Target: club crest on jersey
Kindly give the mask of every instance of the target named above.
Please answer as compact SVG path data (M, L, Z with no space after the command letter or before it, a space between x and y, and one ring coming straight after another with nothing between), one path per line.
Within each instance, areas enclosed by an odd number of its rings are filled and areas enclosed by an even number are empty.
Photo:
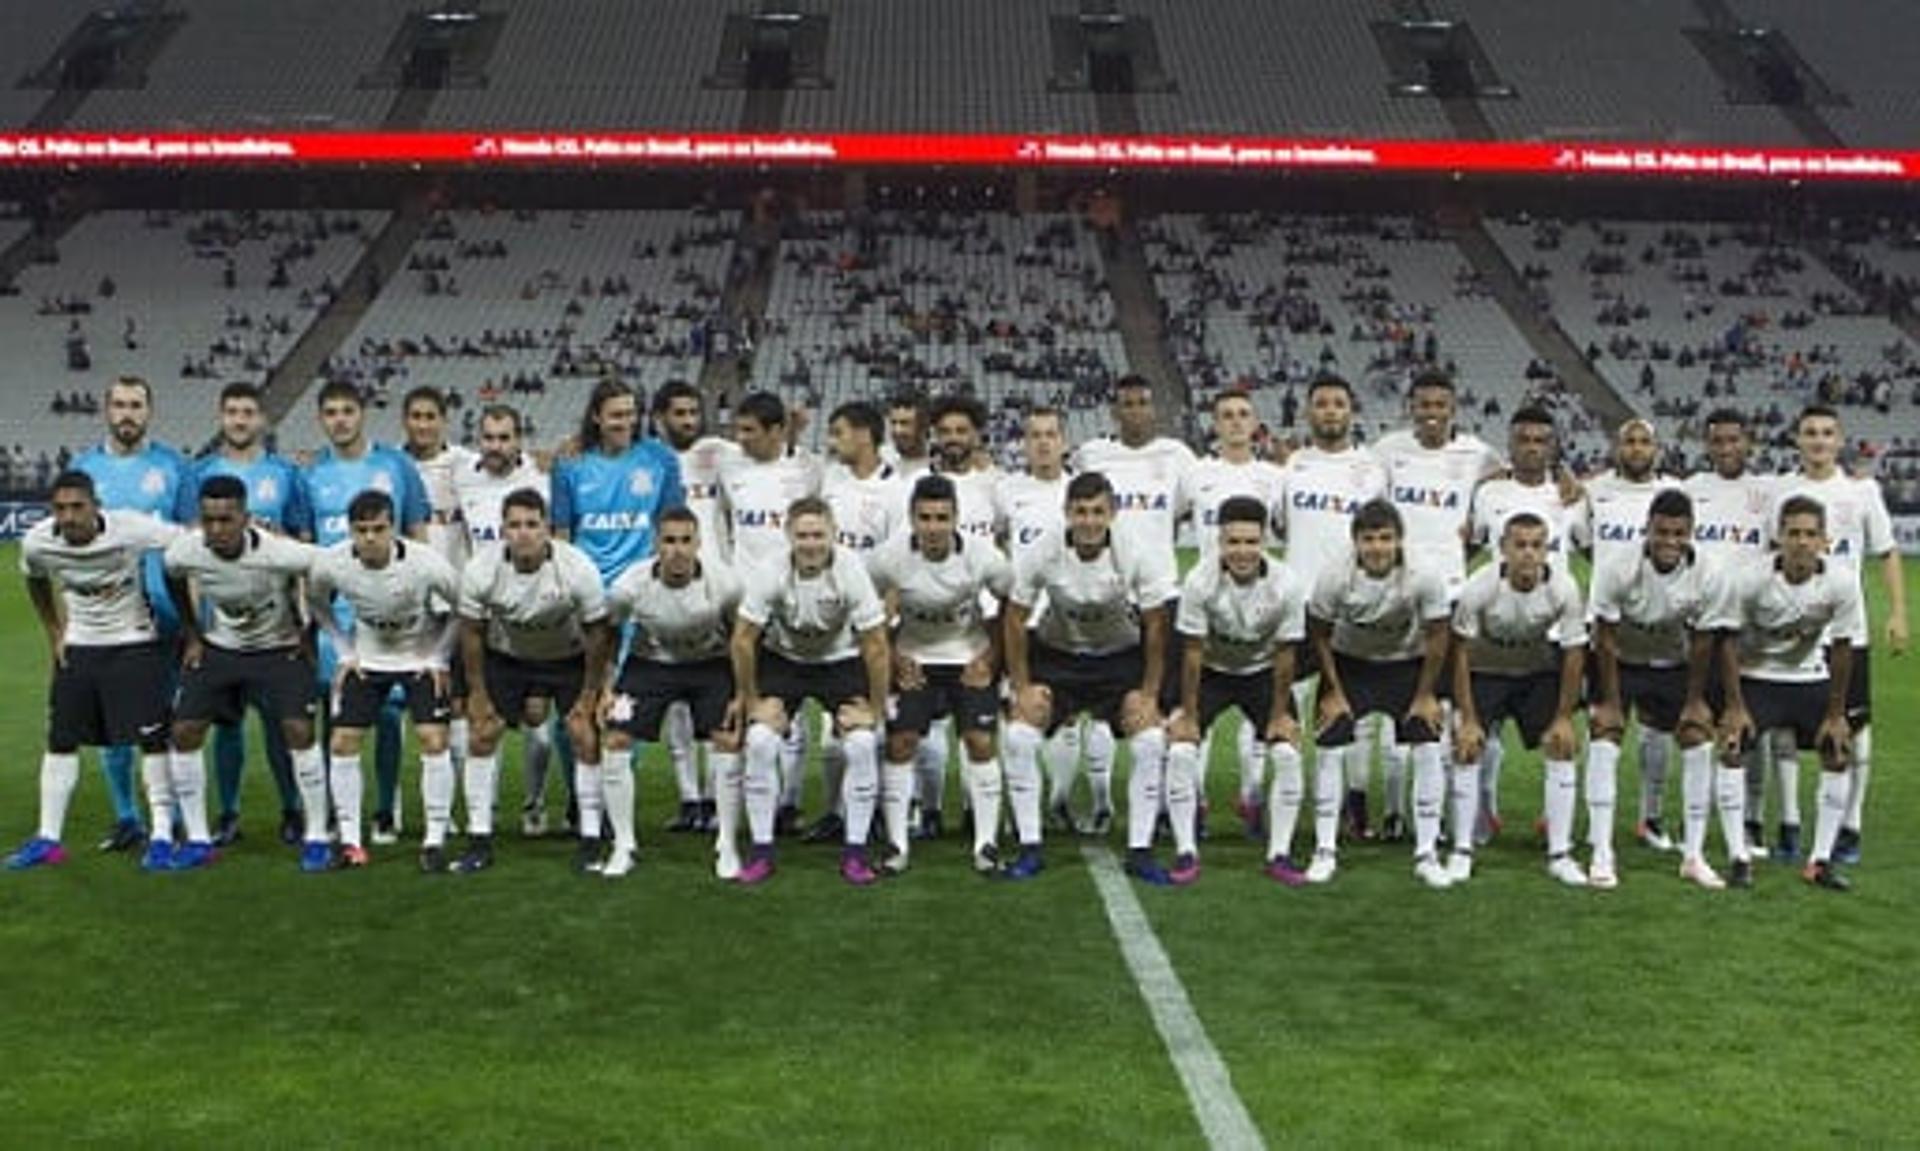
M654 490L654 481L650 472L644 471L635 471L629 477L627 486L630 494L642 497L651 495Z
M150 468L143 475L140 486L143 493L150 496L156 496L164 493L167 483L167 478L165 472L158 468Z
M277 482L273 476L263 476L257 482L255 488L255 497L260 503L273 502L279 498L279 491Z
M385 471L376 471L371 476L368 483L368 488L389 495L393 493L393 477Z
M1462 504L1459 491L1434 489L1416 485L1398 484L1392 488L1392 502L1398 505L1425 507L1435 509L1458 510Z

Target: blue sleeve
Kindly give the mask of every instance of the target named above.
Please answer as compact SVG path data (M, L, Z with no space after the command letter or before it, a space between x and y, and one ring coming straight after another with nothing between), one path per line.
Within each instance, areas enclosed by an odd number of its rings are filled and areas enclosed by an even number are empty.
M661 460L660 509L684 506L686 499L682 483L681 470L678 458L671 451L656 443L659 448L658 454Z
M198 494L204 478L202 461L190 461L181 469L172 516L175 523L190 524L197 520L197 506Z
M292 536L311 538L315 529L313 513L306 483L298 470L287 464L281 470L287 494L282 514L282 530Z
M395 463L401 473L400 512L401 520L400 527L404 533L428 521L431 511L424 484L413 462L400 453L394 452Z
M574 512L572 491L575 467L571 461L562 461L556 465L551 477L550 522L555 529L571 534L574 530Z

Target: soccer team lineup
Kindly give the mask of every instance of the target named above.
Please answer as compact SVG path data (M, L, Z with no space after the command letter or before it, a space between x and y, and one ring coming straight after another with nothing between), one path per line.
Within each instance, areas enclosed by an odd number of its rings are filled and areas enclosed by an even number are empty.
M669 829L711 837L715 879L751 887L816 861L781 842L835 843L846 884L909 883L923 841L962 835L972 869L992 881L1045 881L1048 843L1124 838L1124 874L1155 888L1200 883L1209 838L1244 834L1277 886L1337 885L1343 867L1403 867L1425 888L1471 886L1477 849L1500 835L1539 835L1541 883L1601 889L1646 882L1743 889L1775 876L1842 893L1860 856L1872 761L1871 651L1902 656L1909 636L1901 558L1880 485L1847 469L1841 416L1826 406L1797 413L1795 471L1756 473L1747 418L1729 409L1704 420L1707 468L1666 475L1652 424L1630 419L1616 430L1610 470L1582 478L1559 465L1553 416L1522 406L1499 449L1455 426L1455 383L1435 371L1410 380L1400 429L1356 443L1351 385L1326 375L1306 387L1304 444L1269 459L1249 396L1226 389L1211 400L1205 452L1161 433L1152 387L1130 376L1113 390L1110 435L1070 445L1061 411L1025 410L1013 467L987 452L988 410L968 395L875 397L821 413L824 453L799 446L810 415L754 392L713 423L700 390L672 381L647 396L612 378L590 390L577 432L552 456L527 450L512 406L485 407L471 448L448 443L445 398L424 387L404 397L404 444L371 443L362 394L344 382L322 388L315 412L328 446L298 461L272 453L259 390L241 382L219 392L215 444L193 459L149 438L155 391L132 376L105 389L105 439L53 479L49 514L23 537L18 562L51 659L37 821L6 867L80 866L68 810L93 747L115 817L99 848L154 873L208 868L239 835L246 718L258 714L289 870L317 873L391 865L467 875L510 864L521 839L571 834L575 871L604 880L643 875L636 757L663 745L679 798ZM1541 794L1501 795L1503 761L1538 756ZM524 798L501 794L508 730L518 728ZM1209 810L1207 773L1237 769L1232 813ZM1868 580L1883 584L1888 612L1877 636L1865 609ZM403 783L417 786L424 828L405 828ZM1405 855L1348 851L1366 841L1403 845ZM802 811L812 764L822 809Z

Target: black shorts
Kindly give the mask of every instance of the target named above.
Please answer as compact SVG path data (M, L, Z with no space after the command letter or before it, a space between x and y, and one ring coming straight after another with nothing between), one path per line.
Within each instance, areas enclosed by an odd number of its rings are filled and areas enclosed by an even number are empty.
M823 663L804 663L791 660L762 646L759 651L757 666L758 689L762 697L779 698L790 720L798 716L806 699L816 699L831 714L839 705L851 700L865 701L869 699L868 681L864 662L859 656Z
M1271 668L1247 674L1226 673L1209 668L1203 670L1199 687L1199 715L1195 718L1203 735L1223 713L1237 707L1257 733L1264 733L1272 713L1274 674Z
M628 659L619 678L609 725L645 742L659 742L665 715L673 704L684 701L690 709L695 739L706 740L723 725L735 687L729 659L725 657L693 663L678 664Z
M1847 704L1847 715L1850 726L1857 731L1867 726L1871 721L1871 676L1870 649L1866 647L1853 647Z
M1803 682L1782 682L1743 677L1741 683L1742 695L1757 736L1763 739L1772 730L1787 729L1793 731L1797 746L1803 750L1815 750L1818 731L1826 716L1829 684L1827 680Z
M1676 731L1686 697L1688 669L1685 665L1658 667L1622 663L1618 666L1623 722L1629 714L1637 715L1642 726L1653 731L1670 734Z
M1160 694L1157 703L1163 713L1170 713L1179 706L1184 662L1184 648L1188 640L1178 632L1174 622L1178 619L1179 599L1175 597L1165 603L1167 625Z
M1117 732L1123 729L1122 712L1126 694L1140 689L1144 667L1144 651L1139 646L1103 655L1084 655L1059 651L1035 639L1030 648L1030 671L1033 681L1050 689L1053 704L1047 730L1049 734L1082 711L1110 725Z
M1438 741L1440 733L1424 730L1424 725L1410 724L1408 713L1417 691L1423 659L1371 661L1348 656L1335 652L1335 663L1351 713L1352 723L1341 723L1319 735L1320 746L1339 747L1353 742L1355 725L1369 714L1384 714L1394 721L1396 742L1409 745ZM1436 697L1445 698L1444 684L1436 686ZM1324 698L1326 687L1323 679L1320 689Z
M463 703L470 695L464 660L456 648L455 655L451 662L448 693L451 700Z
M495 710L509 727L517 727L524 721L529 700L537 698L549 700L563 717L579 699L585 675L585 657L548 661L520 659L488 648L485 653L483 668L488 696Z
M165 750L170 740L170 710L173 676L170 646L159 641L126 645L66 647L64 666L56 667L49 691L48 751L65 755L85 746L137 745L149 753Z
M1506 676L1489 674L1474 674L1471 678L1474 706L1488 739L1497 739L1500 724L1507 719L1513 720L1520 734L1523 746L1530 750L1538 748L1547 727L1551 725L1557 708L1560 688L1559 672L1540 672L1527 675ZM1623 667L1623 692L1625 671Z
M182 671L173 709L177 719L230 725L243 721L249 703L271 722L313 718L314 669L299 647L250 652L234 651L206 643L200 667Z
M999 695L994 687L969 688L961 682L965 668L960 665L922 665L926 684L918 689L899 692L895 700L889 726L893 730L911 731L925 737L936 718L953 716L960 732L978 731L991 732L995 730L999 713Z
M346 677L332 699L331 720L335 728L365 729L372 727L396 689L403 692L410 717L416 726L448 723L451 717L451 700L437 689L434 677L429 671L381 672L364 671Z

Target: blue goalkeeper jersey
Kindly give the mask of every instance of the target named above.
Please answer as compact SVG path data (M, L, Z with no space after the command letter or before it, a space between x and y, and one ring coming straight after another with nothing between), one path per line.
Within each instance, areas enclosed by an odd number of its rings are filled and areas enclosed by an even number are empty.
M255 522L287 535L311 536L315 529L305 486L295 465L283 457L265 452L252 461L236 461L216 452L194 461L188 480L182 487L179 515L182 522L190 522L197 514L200 488L207 479L217 476L234 476L245 484L248 494L248 513Z
M658 440L644 439L617 456L597 452L559 463L552 479L552 524L592 559L604 583L609 585L628 567L655 554L656 521L660 511L685 504L678 458Z
M330 447L319 454L301 475L311 518L313 542L325 548L349 537L348 508L355 497L365 490L380 490L394 500L396 533L404 535L428 520L430 510L424 484L414 464L403 452L381 445L369 445L360 458L348 459L337 456Z

